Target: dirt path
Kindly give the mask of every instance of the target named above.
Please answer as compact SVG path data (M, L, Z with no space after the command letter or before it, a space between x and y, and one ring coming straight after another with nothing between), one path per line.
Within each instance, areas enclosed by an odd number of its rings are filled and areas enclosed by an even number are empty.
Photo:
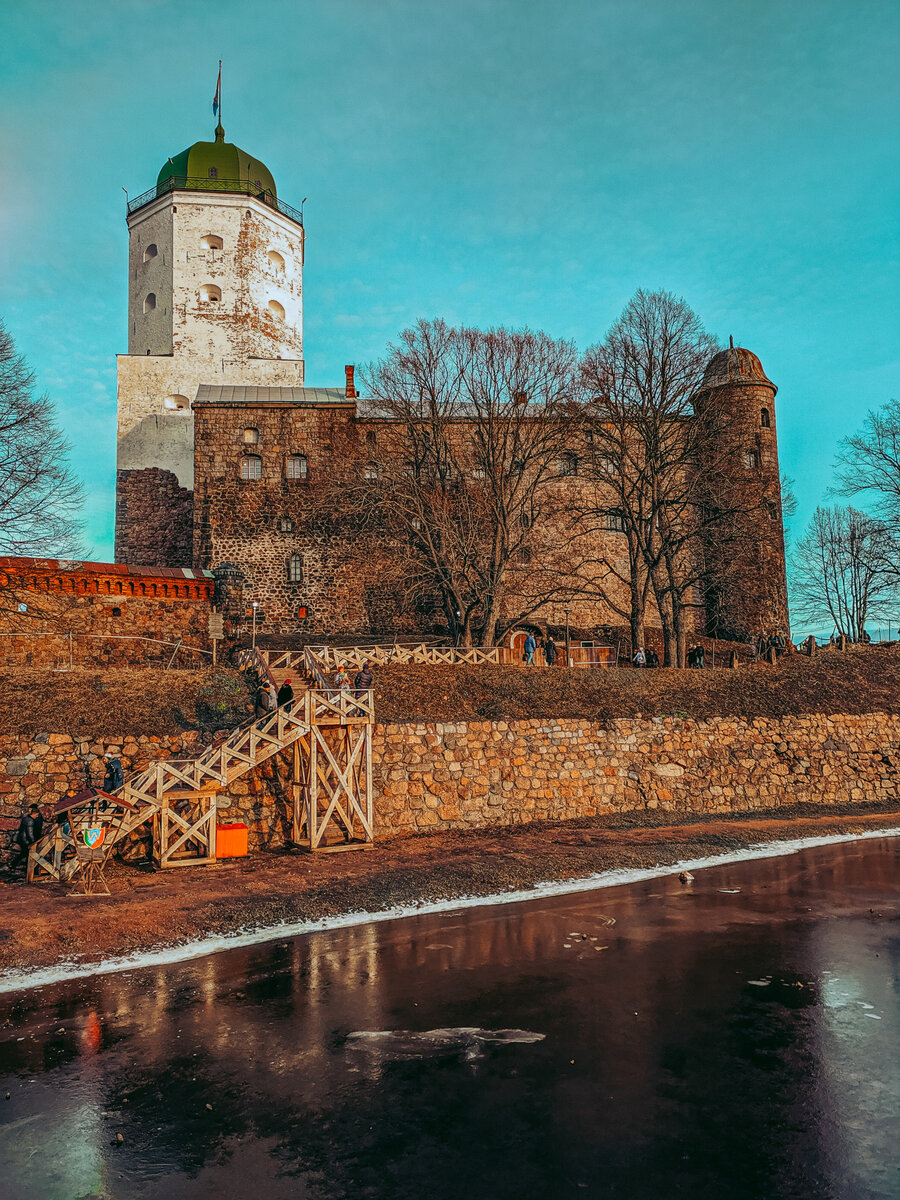
M18 877L0 880L0 970L22 972L78 957L87 962L244 929L403 905L525 888L547 880L573 879L616 867L648 867L735 851L760 842L900 827L900 804L819 808L807 805L750 816L673 819L646 813L465 833L395 839L361 853L310 855L303 853L260 854L211 866L158 873L117 864L109 871L111 897L87 899L70 896L60 885L25 886Z

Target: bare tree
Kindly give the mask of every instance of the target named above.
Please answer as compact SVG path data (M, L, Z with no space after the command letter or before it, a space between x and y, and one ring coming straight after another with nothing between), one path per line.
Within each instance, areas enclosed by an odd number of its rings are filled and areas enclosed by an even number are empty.
M873 493L876 511L895 528L900 522L900 402L892 400L879 409L868 411L860 431L842 440L836 460L837 477L834 494L848 497L867 492Z
M50 555L77 558L81 554L79 513L83 502L82 486L68 463L68 445L56 423L53 406L48 396L35 394L35 378L23 356L17 353L12 337L0 321L0 553L18 556Z
M648 598L654 596L663 632L666 663L684 663L685 611L689 604L703 602L694 595L705 571L703 532L715 516L709 502L713 499L720 514L732 449L717 445L718 426L712 411L698 419L692 403L707 364L719 346L687 304L668 292L637 292L603 342L587 351L584 364L585 380L591 392L590 459L599 491L595 511L602 529L613 511L628 544L627 575L609 559L601 563L600 588L607 603L615 603L613 593L628 585L628 616L633 644L642 644ZM603 574L613 587L603 587Z
M795 610L798 616L811 622L830 623L840 633L855 641L862 640L867 619L881 617L890 620L898 595L898 580L895 565L899 548L896 538L885 523L851 507L818 508L815 512L806 533L798 540L792 558L792 573Z
M0 321L0 554L12 556L63 556L72 560L81 557L79 512L84 499L81 485L69 466L67 444L55 421L53 406L47 395L35 395L35 378L23 356L16 351L12 337ZM24 588L21 572L0 572L0 616L15 629L27 630L37 623L57 620L67 603L55 595L52 600Z
M453 328L436 319L403 332L384 358L361 374L371 400L359 406L360 415L371 421L368 440L346 450L347 470L325 499L330 512L376 532L389 545L390 568L409 599L434 600L442 610L452 637L460 644L493 645L503 632L551 600L565 601L571 594L564 547L558 534L570 495L566 480L581 417L579 360L574 345L536 332Z

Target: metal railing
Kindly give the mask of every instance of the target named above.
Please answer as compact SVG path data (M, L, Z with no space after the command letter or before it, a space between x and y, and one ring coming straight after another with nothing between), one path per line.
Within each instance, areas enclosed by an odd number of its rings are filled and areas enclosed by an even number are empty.
M139 196L127 201L127 211L130 215L159 197L178 190L190 190L248 195L255 198L299 224L303 224L302 212L285 203L269 190L260 188L251 180L232 180L182 176L173 176Z

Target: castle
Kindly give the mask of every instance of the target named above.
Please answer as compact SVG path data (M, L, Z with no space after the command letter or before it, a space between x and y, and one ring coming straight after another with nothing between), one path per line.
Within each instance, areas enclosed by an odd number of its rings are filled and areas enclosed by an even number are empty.
M415 611L380 568L390 548L340 529L325 535L309 523L310 497L334 472L339 446L375 444L385 418L356 389L352 366L340 388L305 387L302 337L304 241L303 214L280 199L273 176L261 162L227 141L220 123L213 142L198 142L163 165L154 188L128 202L129 258L128 354L119 356L116 561L211 571L219 582L218 597L237 624L253 600L265 614L267 630L312 637L441 631L434 612ZM718 404L742 440L745 468L764 489L767 510L745 564L717 593L715 627L743 637L787 626L787 602L774 399L777 390L753 353L734 345L711 359L695 404ZM572 626L589 630L621 624L621 618L599 600L570 600ZM610 560L622 554L615 519L606 530L591 533ZM560 624L559 605L531 615L533 629ZM698 599L692 633L705 634L713 619ZM577 472L567 469L564 487L578 490Z

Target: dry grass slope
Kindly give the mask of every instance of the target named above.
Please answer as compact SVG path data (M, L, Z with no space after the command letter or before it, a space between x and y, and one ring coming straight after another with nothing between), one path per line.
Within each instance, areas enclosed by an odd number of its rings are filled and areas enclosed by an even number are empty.
M83 669L59 674L42 670L7 669L0 671L0 734L32 734L43 731L83 737L121 736L126 734L171 735L186 729L230 727L247 718L250 699L242 675L227 669L197 671L144 668Z
M376 710L379 722L494 720L546 717L591 719L603 722L636 715L702 718L718 716L780 716L794 714L846 714L900 711L900 647L871 647L844 652L822 651L811 660L802 655L785 659L776 667L761 664L736 670L602 670L504 667L470 668L442 667L390 667L376 670Z

